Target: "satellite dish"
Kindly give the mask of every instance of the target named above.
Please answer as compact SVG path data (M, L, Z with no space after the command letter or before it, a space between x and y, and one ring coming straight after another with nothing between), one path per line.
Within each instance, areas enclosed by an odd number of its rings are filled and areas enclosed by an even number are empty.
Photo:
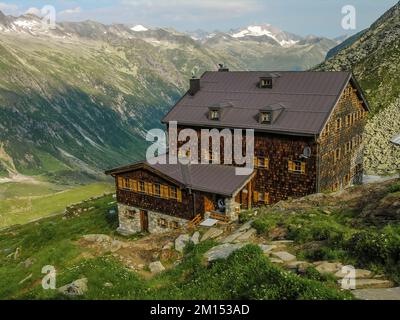
M302 153L301 157L307 159L311 157L312 153L311 148L309 147L305 147L303 151L303 155Z
M225 208L225 203L224 199L220 199L217 201L218 209L220 210L224 210Z

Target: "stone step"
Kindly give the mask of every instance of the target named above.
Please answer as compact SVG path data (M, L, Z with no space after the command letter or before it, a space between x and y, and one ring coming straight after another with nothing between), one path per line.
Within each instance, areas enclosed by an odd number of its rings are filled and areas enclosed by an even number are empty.
M356 279L355 283L356 287L356 290L363 289L380 289L393 288L394 286L393 282L389 281L389 280L369 279ZM342 284L342 280L338 280L338 284L340 285Z
M377 289L366 289L356 290L352 291L352 292L357 299L364 300L396 300L400 301L400 287L395 287L397 288Z
M355 269L355 278L358 279L369 279L373 278L373 274L371 271L362 269ZM339 279L341 279L345 277L349 277L353 276L349 273L345 272L342 271L344 270L339 270L339 271L335 273L335 277Z
M296 256L293 255L285 251L281 251L279 252L272 252L272 256L275 258L279 259L286 263L288 263L296 260Z

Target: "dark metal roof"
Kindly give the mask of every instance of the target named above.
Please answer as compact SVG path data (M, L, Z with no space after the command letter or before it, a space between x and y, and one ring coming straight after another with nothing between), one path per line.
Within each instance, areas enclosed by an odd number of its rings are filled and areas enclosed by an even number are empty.
M253 175L254 171L248 175L236 175L236 167L231 166L208 164L199 164L183 165L179 163L177 164L158 164L152 165L145 161L107 171L106 174L111 175L123 174L141 169L147 169L181 186L194 190L227 196L232 196L238 191L240 191Z
M351 72L274 72L273 89L259 88L258 84L261 77L268 77L272 72L205 72L201 78L201 89L193 96L186 94L164 118L162 122L176 121L180 124L185 125L211 127L217 127L250 128L259 131L304 135L315 135L321 132L331 113L346 86L353 78ZM278 119L273 124L261 124L258 120L259 111L273 105L281 105L284 109ZM209 107L230 103L230 107L224 108L220 121L209 120L208 115ZM364 100L367 110L368 106L361 91L359 96ZM355 79L353 84L357 85Z

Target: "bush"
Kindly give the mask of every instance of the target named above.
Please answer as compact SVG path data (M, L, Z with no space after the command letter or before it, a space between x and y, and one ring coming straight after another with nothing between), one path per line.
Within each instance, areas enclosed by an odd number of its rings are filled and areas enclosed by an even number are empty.
M346 243L346 249L362 263L366 265L370 263L374 263L382 265L393 264L397 264L400 260L400 238L398 234L393 233L389 228L380 233L372 231L364 231L354 234Z
M395 193L400 192L400 182L398 182L394 184L389 187L389 193Z

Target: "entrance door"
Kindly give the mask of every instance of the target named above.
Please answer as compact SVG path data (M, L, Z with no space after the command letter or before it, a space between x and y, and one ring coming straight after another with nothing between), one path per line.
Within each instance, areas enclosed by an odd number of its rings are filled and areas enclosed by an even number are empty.
M144 210L141 210L140 212L140 216L141 228L142 232L147 232L149 231L149 227L148 212Z

